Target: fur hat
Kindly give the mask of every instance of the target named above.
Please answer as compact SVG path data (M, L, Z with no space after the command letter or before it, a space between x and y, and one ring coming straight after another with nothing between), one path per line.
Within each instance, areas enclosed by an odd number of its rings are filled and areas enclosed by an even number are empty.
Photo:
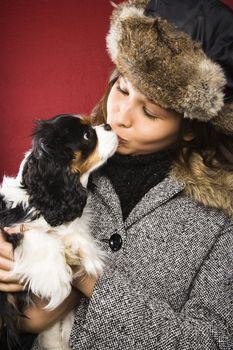
M171 109L183 114L184 118L196 119L206 122L210 122L226 133L233 133L233 102L232 85L228 90L226 99L226 88L232 76L232 68L224 71L225 64L218 58L214 61L198 37L193 37L192 33L173 18L166 19L157 11L151 11L151 4L156 3L157 9L159 9L158 3L164 1L130 0L116 5L112 15L110 29L106 39L108 51L113 62L121 73L126 76L139 91L155 103L166 109ZM197 3L193 1L172 1L163 2L174 8L170 13L174 14L179 10L173 7L178 3ZM186 6L183 18L187 19L191 11ZM206 3L216 2L216 0L205 0ZM194 10L194 18L199 18ZM233 20L233 13L227 9L230 14ZM223 50L219 50L220 52L227 53ZM223 27L223 18L221 23Z

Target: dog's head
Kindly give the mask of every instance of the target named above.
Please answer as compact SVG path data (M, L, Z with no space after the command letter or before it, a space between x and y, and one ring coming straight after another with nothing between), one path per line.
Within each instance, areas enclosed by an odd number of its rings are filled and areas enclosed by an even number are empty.
M69 115L60 115L48 120L38 121L33 134L33 148L24 166L22 177L22 186L26 189L29 196L29 204L37 209L37 210L51 226L57 226L81 216L84 207L86 203L87 195L86 186L89 174L95 169L102 165L115 151L118 144L116 135L115 135L108 124L104 125L92 127L88 121L79 116Z

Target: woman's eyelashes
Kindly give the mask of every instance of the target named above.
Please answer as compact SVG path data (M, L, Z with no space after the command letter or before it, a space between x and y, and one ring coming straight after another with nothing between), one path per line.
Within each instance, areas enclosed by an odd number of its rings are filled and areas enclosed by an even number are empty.
M154 120L159 118L158 117L155 113L153 113L150 111L145 107L143 107L143 111L145 115L149 118Z
M156 120L154 119L158 119L158 116L154 113L149 110L144 106L142 107L144 115L151 119ZM129 96L129 91L124 87L119 83L121 82L117 83L116 87L118 91L122 94L127 96L128 94Z
M123 89L120 85L119 83L117 86L117 90L124 95L128 95L129 94L127 90Z

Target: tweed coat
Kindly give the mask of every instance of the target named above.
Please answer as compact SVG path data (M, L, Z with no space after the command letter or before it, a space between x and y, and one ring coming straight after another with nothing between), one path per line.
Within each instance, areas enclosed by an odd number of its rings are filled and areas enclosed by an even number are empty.
M109 262L102 277L99 279L90 302L84 298L77 310L70 341L71 348L80 350L89 349L192 349L233 349L232 332L233 322L231 285L232 273L233 221L222 210L206 207L184 194L184 184L170 176L149 191L136 206L124 223L122 218L119 200L109 180L96 174L93 180L95 188L89 197L93 212L92 228L93 234L108 253ZM117 231L123 238L122 248L117 252L111 251L108 244L109 237Z
M106 252L109 259L103 275L98 281L90 301L83 298L80 305L76 310L75 319L70 339L72 349L85 350L89 349L98 350L146 350L173 350L177 349L210 350L220 349L225 350L233 349L232 276L233 220L219 208L214 208L196 201L185 190L189 181L194 186L194 178L182 177L186 181L176 180L175 173L179 177L181 169L173 167L173 172L161 182L149 191L134 208L124 223L119 200L109 180L97 173L92 178L94 186L89 198L92 211L91 225L93 234ZM113 253L108 244L109 237L116 232L122 236L123 244L119 251ZM206 191L206 198L212 195Z

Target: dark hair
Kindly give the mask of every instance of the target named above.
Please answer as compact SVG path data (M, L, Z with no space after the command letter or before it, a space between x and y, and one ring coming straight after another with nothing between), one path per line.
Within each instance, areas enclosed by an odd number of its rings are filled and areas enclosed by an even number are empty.
M190 164L190 160L193 152L200 154L202 158L205 165L210 168L215 169L223 169L227 171L233 171L233 136L229 134L226 134L217 129L211 124L207 122L201 122L196 120L192 120L183 118L182 121L179 142L178 149L179 159L188 165ZM184 135L191 131L194 136L194 139L190 141L184 141Z
M106 123L107 117L107 103L108 97L112 87L117 80L119 78L120 74L117 69L115 69L110 76L108 84L105 92L103 96L94 108L91 113L91 121L93 125L97 125L99 124Z
M207 122L201 122L197 120L191 120L183 117L182 120L179 138L177 146L177 156L179 161L189 166L193 152L198 153L202 158L205 165L210 168L215 169L223 169L227 171L233 171L233 135L226 134L217 129L211 124ZM106 122L107 116L107 100L112 87L121 74L115 69L112 73L109 80L107 88L103 96L93 110L91 114L91 120L94 125L100 124ZM191 132L195 137L190 141L185 141L184 136Z

